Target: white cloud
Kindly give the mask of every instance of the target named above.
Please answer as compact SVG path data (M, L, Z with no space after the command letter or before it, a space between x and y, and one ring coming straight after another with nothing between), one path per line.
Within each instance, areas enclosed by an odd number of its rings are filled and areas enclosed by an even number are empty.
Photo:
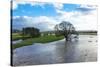
M63 4L61 3L52 3L55 8L60 10L61 9L63 8Z
M68 20L73 16L74 12L67 12L59 10L57 10L58 15L57 18L60 18L58 20L64 21L62 20L67 21Z
M80 8L84 8L93 9L95 10L90 10L92 11L88 12L88 14L85 14L79 11L74 11L70 12L62 11L63 5L64 4L58 3L53 3L51 4L54 6L56 10L56 12L59 14L55 17L50 17L44 16L32 17L24 16L25 19L27 19L27 24L30 25L34 25L39 28L42 29L49 30L53 30L55 25L56 24L60 23L62 21L68 21L72 23L76 28L78 30L97 30L97 11L96 13L97 9L96 10L97 6L95 4L94 6L88 5L80 5ZM32 5L33 6L37 6L35 5L40 6L44 8L44 6L46 3L32 2L31 2L18 2L14 4L24 4L28 3ZM47 4L50 4L52 3L50 3ZM17 7L16 5L15 7Z
M80 8L85 8L92 9L96 9L97 7L97 5L88 5L84 4L86 5L80 5Z
M44 8L44 5L48 4L52 4L56 9L62 9L63 8L63 4L62 3L58 3L50 2L52 3L46 2L41 2L29 1L22 1L18 0L20 1L15 0L14 2L13 0L13 9L16 9L18 6L18 4L30 4L32 6L42 6L40 7Z
M26 2L25 1L15 0L13 2L12 0L12 5L13 9L12 7L13 11L15 9L17 9L19 3L20 4L26 4Z
M32 6L41 6L43 9L45 4L50 4L48 3L43 2L39 3L41 2L28 1L22 1L18 0L20 1L15 0L14 2L13 0L13 9L16 9L17 8L19 4L24 4L22 5L26 4L30 4Z
M19 16L14 16L11 18L15 19L21 17Z
M76 12L76 15L75 14L74 12L73 15L70 17L69 21L75 26L77 30L97 30L97 14L96 10L94 11L93 11L90 13L86 15L82 14L79 13L81 12ZM74 15L76 16L72 16Z
M95 10L92 10L86 14L83 13L85 12L76 11L68 12L60 10L57 10L58 15L57 18L59 19L56 19L60 21L58 22L64 21L62 20L67 21L68 21L72 23L75 27L77 30L97 30L97 10L95 6ZM91 8L89 7L93 8L92 7L94 8L94 6L84 6L84 8ZM83 7L83 6L84 5L80 6Z
M17 16L12 19L15 21L16 19L19 20L14 23L16 23L20 25L18 26L25 25L24 27L30 26L31 28L32 26L37 28L41 30L39 31L44 31L53 30L56 23L57 24L58 23L54 18L45 16L33 17L24 16L20 17ZM20 26L19 28L21 28ZM22 19L23 19L23 20L22 21ZM15 28L16 28L16 27L15 26Z
M11 4L13 4L12 8L13 10L17 8L18 7L17 3L13 1L13 3Z
M56 23L57 25L57 22L54 18L45 16L40 16L38 17L34 17L33 19L34 23L38 24L38 26L45 25L47 25L43 27L45 27L45 29L53 30L55 25Z
M86 15L85 15L80 12L75 11L77 12L70 12L60 11L60 15L58 15L55 17L42 16L34 17L23 16L23 17L25 20L25 25L29 26L33 26L40 29L41 31L54 30L54 26L57 24L61 23L63 21L69 21L70 22L75 26L76 30L97 30L97 10L92 10L94 11L90 11L92 12ZM21 18L18 16L16 16L16 18Z

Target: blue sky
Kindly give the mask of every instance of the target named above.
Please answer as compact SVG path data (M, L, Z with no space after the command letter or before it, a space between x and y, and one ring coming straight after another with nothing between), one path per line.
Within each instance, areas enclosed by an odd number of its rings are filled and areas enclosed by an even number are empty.
M20 4L17 9L16 8L13 12L14 17L15 16L19 15L20 16L27 16L25 15L30 16L34 16L32 17L37 16L43 16L41 15L49 16L53 16L57 15L55 9L50 5L45 5L45 7L43 8L40 6L34 6L34 7L29 4L22 5Z
M97 10L95 5L87 5L75 4L55 3L45 3L41 2L43 3L39 2L15 2L14 0L13 5L13 9L12 7L13 15L13 28L20 28L20 29L24 27L33 26L38 28L42 31L44 31L53 30L55 25L59 23L64 20L65 21L70 21L74 26L75 24L76 29L79 30L94 30L92 29L96 30L96 26L97 18L95 17L97 14L96 12ZM95 26L92 26L90 24L88 21L91 21L91 24L96 24L95 25ZM90 17L91 15L91 19L87 17ZM87 27L90 26L92 27L89 28ZM88 24L85 24L86 23Z
M27 16L25 15L30 16L34 16L32 17L37 16L57 16L56 10L54 6L53 8L52 2L51 4L46 4L42 7L38 5L39 6L35 5L37 6L32 6L29 4L23 4L25 5L21 4L18 4L18 8L13 10L13 16ZM77 10L76 8L80 6L81 5L73 4L63 4L63 6L62 10L65 11L69 12Z

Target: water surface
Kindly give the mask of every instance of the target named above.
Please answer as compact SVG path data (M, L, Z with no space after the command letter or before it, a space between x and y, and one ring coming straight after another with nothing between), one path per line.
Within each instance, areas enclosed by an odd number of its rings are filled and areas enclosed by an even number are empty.
M40 43L36 43L32 45L28 46L23 46L25 47L18 48L14 50L13 51L13 65L30 65L45 64L50 64L61 63L65 63L80 62L84 62L97 61L97 36L95 35L79 35L79 40L77 41L73 40L72 42L65 42L65 39L64 39L57 41L49 43L44 43L46 44Z

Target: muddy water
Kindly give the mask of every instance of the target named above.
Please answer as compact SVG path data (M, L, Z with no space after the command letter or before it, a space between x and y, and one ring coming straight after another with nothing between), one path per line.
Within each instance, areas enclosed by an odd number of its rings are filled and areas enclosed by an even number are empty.
M13 51L13 65L30 65L45 64L50 64L61 63L65 63L80 62L84 62L97 61L97 36L95 35L79 35L79 40L77 41L73 40L75 41L69 42L65 42L65 39L64 39L57 41L49 43L41 44L43 43L36 43L32 45L19 48L18 48L14 50Z

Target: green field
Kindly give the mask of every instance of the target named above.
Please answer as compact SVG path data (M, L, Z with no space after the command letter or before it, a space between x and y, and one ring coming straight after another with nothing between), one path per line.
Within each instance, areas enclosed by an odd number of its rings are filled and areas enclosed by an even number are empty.
M14 45L12 45L13 49L18 48L24 46L32 45L34 43L46 43L55 41L60 40L64 38L63 36L56 37L55 35L49 35L47 36L43 36L36 38L29 38L24 40L20 43L18 43ZM19 37L17 33L17 35L13 35L13 38L18 39L16 38L21 39L22 37L20 34ZM15 36L15 37L14 38L14 36Z
M23 36L19 33L13 33L12 36L12 40L15 40L24 39L31 38L28 36Z
M79 35L97 35L97 33L79 33Z

